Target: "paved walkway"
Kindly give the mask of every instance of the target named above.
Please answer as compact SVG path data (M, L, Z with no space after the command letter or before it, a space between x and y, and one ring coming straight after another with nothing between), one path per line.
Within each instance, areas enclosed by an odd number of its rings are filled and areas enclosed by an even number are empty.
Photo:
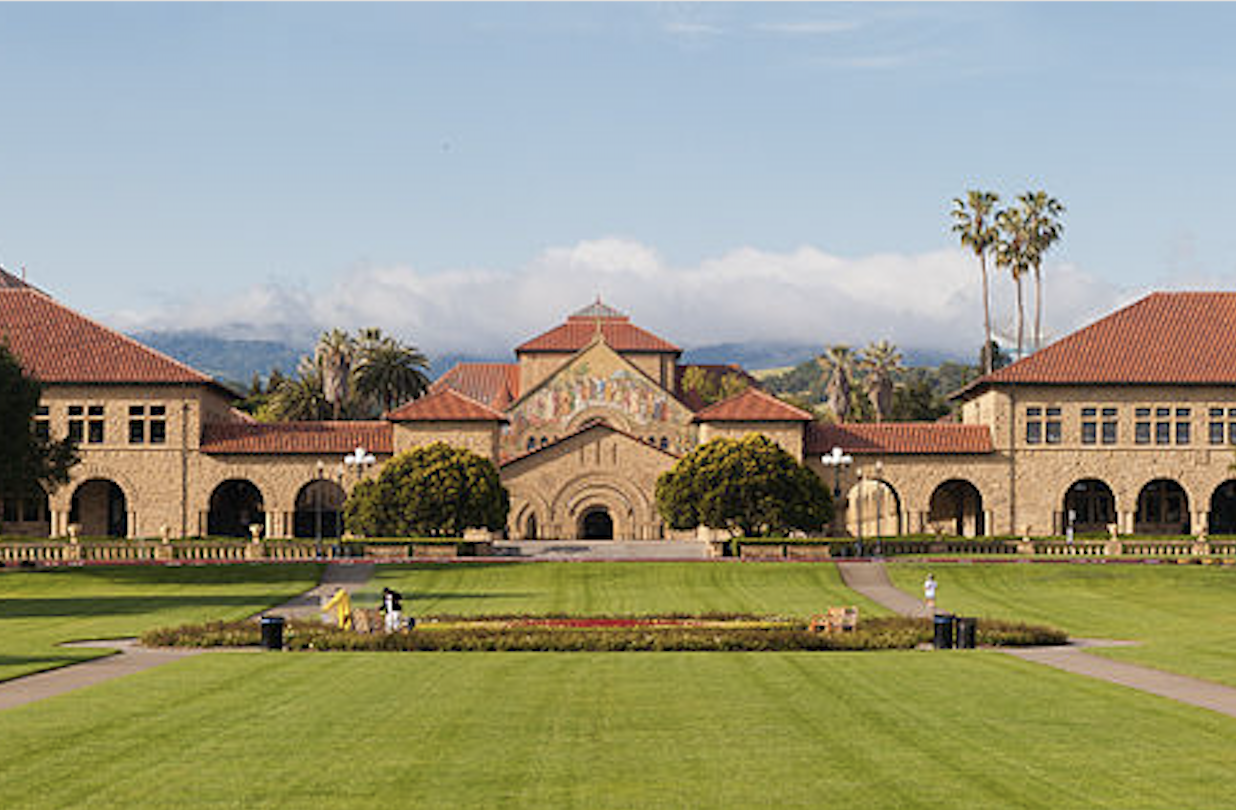
M350 563L331 562L326 566L318 586L295 597L284 604L270 608L261 612L256 616L277 615L290 619L309 619L322 617L320 606L323 598L329 598L338 587L346 587L353 595L373 577L375 564L362 562Z
M1138 665L1087 654L1084 650L1099 647L1122 646L1132 643L1091 639L1072 639L1068 645L1060 646L1000 649L1005 653L1024 660L1053 667L1071 673L1087 676L1236 717L1236 688ZM928 615L925 604L894 587L882 562L840 562L838 568L844 582L859 593L901 615L920 617Z

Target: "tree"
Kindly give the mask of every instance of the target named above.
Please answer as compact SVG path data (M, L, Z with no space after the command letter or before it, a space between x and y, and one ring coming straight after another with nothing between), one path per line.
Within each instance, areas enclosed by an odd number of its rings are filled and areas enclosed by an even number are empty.
M302 359L296 376L281 379L277 384L272 385L266 405L266 414L276 421L324 420L332 417L333 409L323 391L321 372L312 360L307 357Z
M1066 209L1059 201L1041 191L1027 192L1018 197L1023 217L1026 234L1028 261L1034 276L1035 288L1035 312L1034 345L1036 351L1042 346L1041 316L1042 310L1042 292L1041 267L1043 256L1062 237L1063 227L1060 218Z
M404 402L422 395L429 388L429 381L424 372L428 367L428 359L414 346L405 346L393 338L382 334L380 328L362 329L356 341L356 362L353 372L355 393L373 402L381 411L391 411Z
M749 388L749 382L741 375L730 371L721 376L698 366L690 366L684 373L681 384L683 391L694 391L704 404L708 405L731 397Z
M992 371L998 370L1006 366L1011 362L1011 358L1001 347L997 341L991 340L985 350L980 348L980 360L979 367L982 369L989 369L988 373Z
M721 437L705 443L683 457L656 481L656 499L659 513L673 529L690 530L702 525L749 537L782 534L796 530L807 532L819 530L832 519L831 496L822 481L777 444L760 434L749 434L739 439Z
M1018 310L1017 323L1017 342L1019 359L1024 356L1024 331L1025 313L1022 280L1030 268L1030 239L1024 212L1018 208L1012 208L1000 212L997 217L1000 235L996 250L997 265L1009 272L1016 286L1017 306Z
M921 377L898 387L894 392L890 418L895 421L922 421L933 422L950 413L950 407L935 390L928 379Z
M25 497L35 493L38 487L49 493L68 481L71 469L79 460L75 445L67 440L53 440L36 429L35 417L43 389L38 380L26 374L17 359L0 339L0 497Z
M902 356L895 346L886 340L871 344L864 350L859 361L859 366L865 373L864 384L876 421L881 422L888 417L892 407L894 383L892 375L903 370L901 364Z
M344 506L344 525L355 534L371 537L461 536L466 528L484 528L495 531L505 527L509 509L509 495L500 483L497 469L492 462L468 450L438 442L401 453L386 464L377 478L360 482L353 490Z
M996 193L974 190L968 190L966 199L955 198L954 203L952 231L959 235L962 246L971 249L979 259L982 278L985 338L985 346L992 342L989 286L987 268L987 256L997 245L999 234L995 221L995 206L1000 199ZM984 373L992 373L992 365L983 365Z
M850 412L850 404L854 363L854 354L849 346L839 344L829 347L825 353L818 358L818 362L825 372L830 374L827 390L827 402L838 422L845 422Z
M331 406L334 419L341 418L350 393L349 384L351 376L351 369L356 350L355 341L344 331L337 328L322 334L315 348L314 357L320 375L323 394L326 400Z

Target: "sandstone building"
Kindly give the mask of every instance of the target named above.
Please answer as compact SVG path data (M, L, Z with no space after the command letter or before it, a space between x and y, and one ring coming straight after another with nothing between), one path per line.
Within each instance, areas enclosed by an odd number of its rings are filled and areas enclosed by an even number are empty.
M562 324L517 346L513 363L462 363L441 377L427 394L373 421L262 424L231 408L229 392L208 377L64 307L47 294L0 270L0 336L45 387L36 429L79 440L83 459L68 485L45 497L4 500L0 533L63 537L75 523L83 535L158 536L246 535L254 522L270 537L329 537L339 535L339 510L349 487L403 449L438 440L464 446L495 461L513 502L506 534L515 539L623 538L652 540L671 536L655 510L654 480L688 450L715 436L763 432L813 468L840 495L837 531L871 537L934 531L970 535L1099 531L1112 522L1124 533L1236 532L1236 474L1232 470L1236 440L1236 362L1226 344L1236 333L1236 293L1155 293L958 392L961 423L827 424L755 388L708 406L683 385L682 351L599 301L573 314ZM836 446L854 460L845 467L826 467L820 459ZM373 456L373 465L342 463L359 446ZM733 366L700 366L705 375L744 374Z

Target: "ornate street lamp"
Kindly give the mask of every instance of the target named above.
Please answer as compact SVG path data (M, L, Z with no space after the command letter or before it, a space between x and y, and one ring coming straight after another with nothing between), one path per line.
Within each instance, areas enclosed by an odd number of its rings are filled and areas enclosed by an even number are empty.
M343 459L344 464L353 469L357 472L358 479L363 477L368 468L374 464L376 460L374 456L362 447L358 446L354 451Z
M831 467L834 471L834 486L833 491L834 509L839 511L839 501L841 493L839 482L840 471L842 467L847 467L854 462L852 456L845 454L839 446L834 446L829 453L821 457L821 464L826 467Z

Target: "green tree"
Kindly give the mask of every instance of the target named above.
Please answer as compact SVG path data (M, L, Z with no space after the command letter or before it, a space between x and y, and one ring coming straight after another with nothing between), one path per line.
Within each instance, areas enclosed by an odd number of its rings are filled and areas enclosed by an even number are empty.
M391 411L404 402L422 395L429 388L429 381L424 372L428 367L428 359L414 346L408 346L387 335L383 335L379 328L360 330L356 342L356 362L353 369L354 389L358 395L367 399L383 411Z
M76 448L69 440L53 440L36 430L35 417L43 389L38 380L24 372L19 362L4 342L0 339L0 497L24 497L34 494L38 487L49 493L68 481L71 469L79 460Z
M320 376L323 395L330 405L335 419L341 419L350 396L350 385L352 365L356 352L355 340L343 330L337 328L322 334L314 350L314 358Z
M702 525L749 537L783 534L795 530L808 532L820 530L832 518L832 504L828 489L815 474L799 463L780 446L761 434L749 434L739 439L721 437L705 443L683 457L657 480L656 499L659 513L671 527L678 530L690 530Z
M885 339L871 344L863 351L859 360L859 367L865 372L864 384L875 420L882 423L889 415L893 404L894 375L902 371L902 356L895 346Z
M998 243L999 233L996 223L995 205L999 202L998 194L977 190L968 190L966 199L954 198L953 223L952 230L959 235L962 246L968 248L978 257L981 271L984 313L985 345L990 345L992 341L989 286L987 267L987 257ZM992 367L989 363L983 366L984 373L991 373Z
M1017 198L1021 209L1025 227L1029 265L1034 277L1035 289L1035 304L1034 346L1037 351L1042 345L1041 315L1042 311L1042 291L1041 268L1043 256L1062 236L1064 227L1060 219L1066 209L1059 201L1041 191L1027 192Z
M818 358L818 362L823 370L830 375L827 390L827 402L838 422L845 422L851 410L851 398L855 359L853 351L849 346L839 344L829 347L825 353Z
M389 461L376 478L359 483L353 490L344 507L345 526L355 534L371 537L461 536L466 528L485 528L496 531L505 527L509 508L509 495L500 483L497 469L492 462L468 450L438 442L402 453Z
M1022 281L1031 268L1031 243L1025 212L1018 208L1011 208L1000 212L997 217L1000 235L996 250L997 265L1009 272L1016 286L1017 313L1017 336L1018 358L1024 357L1025 342L1024 337L1025 311Z
M890 417L892 421L935 421L948 414L951 409L935 390L928 379L920 377L897 387L893 395Z
M324 394L320 370L312 360L306 357L302 360L295 377L284 378L272 387L267 400L265 414L275 421L312 421L330 419L333 414L333 407Z

